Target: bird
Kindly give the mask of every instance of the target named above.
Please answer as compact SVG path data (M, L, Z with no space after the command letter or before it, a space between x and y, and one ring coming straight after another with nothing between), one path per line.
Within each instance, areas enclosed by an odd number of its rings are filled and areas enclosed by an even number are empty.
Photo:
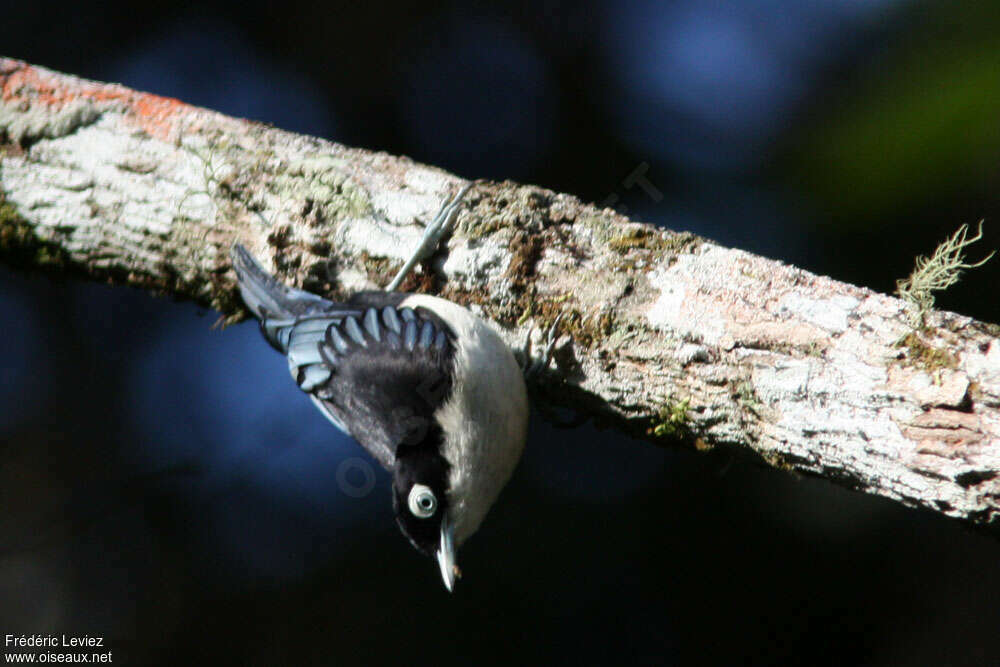
M537 361L523 367L491 324L454 302L434 296L396 291L410 269L437 249L471 183L444 204L426 230L419 247L384 291L359 291L340 303L280 283L238 242L230 253L243 301L257 319L268 343L287 357L292 378L331 423L357 441L391 474L392 506L399 529L417 551L436 559L445 588L452 593L459 572L455 551L476 531L513 473L525 447L529 412L525 373L539 370ZM524 349L530 361L530 342Z

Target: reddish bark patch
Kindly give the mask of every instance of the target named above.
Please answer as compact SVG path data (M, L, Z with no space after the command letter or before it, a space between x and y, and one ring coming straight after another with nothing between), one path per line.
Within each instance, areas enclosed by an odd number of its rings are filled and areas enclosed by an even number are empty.
M917 443L917 454L929 454L951 458L959 454L958 450L980 443L985 437L980 417L976 414L939 408L935 408L924 412L902 427L903 436Z
M100 108L117 108L124 112L128 119L151 136L164 141L169 141L179 128L179 120L190 116L194 108L178 100L147 93L138 92L116 84L102 84L52 72L23 62L9 59L0 59L0 97L5 105L25 104L34 107L43 106L57 111L78 100L90 101Z

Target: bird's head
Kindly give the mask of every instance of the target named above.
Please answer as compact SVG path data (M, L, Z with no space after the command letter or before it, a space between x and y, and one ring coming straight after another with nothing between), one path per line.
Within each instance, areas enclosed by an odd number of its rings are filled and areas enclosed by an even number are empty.
M397 461L393 476L393 503L397 524L416 549L438 562L444 584L450 593L459 574L456 562L455 523L451 514L455 509L449 501L448 489L449 465L440 452L440 428L435 425L421 443L411 446L401 446L397 452Z

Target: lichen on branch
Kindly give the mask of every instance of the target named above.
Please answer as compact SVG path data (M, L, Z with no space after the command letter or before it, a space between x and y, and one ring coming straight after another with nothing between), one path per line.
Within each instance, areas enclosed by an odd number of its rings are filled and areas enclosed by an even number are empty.
M967 238L968 225L964 224L950 237L939 245L930 258L919 256L916 260L914 270L908 278L897 281L897 294L910 305L909 314L910 320L914 327L922 329L925 325L928 314L933 310L935 299L934 293L948 289L959 282L963 271L982 266L994 256L995 250L979 261L971 264L966 261L963 250L982 239L982 231L983 221L980 221L977 233L973 238Z

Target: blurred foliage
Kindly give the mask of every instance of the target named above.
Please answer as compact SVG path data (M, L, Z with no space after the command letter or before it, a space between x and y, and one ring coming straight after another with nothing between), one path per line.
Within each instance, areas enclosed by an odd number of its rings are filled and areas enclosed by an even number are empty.
M860 80L840 87L835 93L819 96L823 106L789 144L788 176L805 194L812 195L832 223L853 225L897 216L901 210L915 209L967 187L985 189L992 186L982 175L993 173L1000 141L1000 40L996 39L1000 21L1000 7L995 3L930 3L910 17L910 24L875 62L857 70Z

